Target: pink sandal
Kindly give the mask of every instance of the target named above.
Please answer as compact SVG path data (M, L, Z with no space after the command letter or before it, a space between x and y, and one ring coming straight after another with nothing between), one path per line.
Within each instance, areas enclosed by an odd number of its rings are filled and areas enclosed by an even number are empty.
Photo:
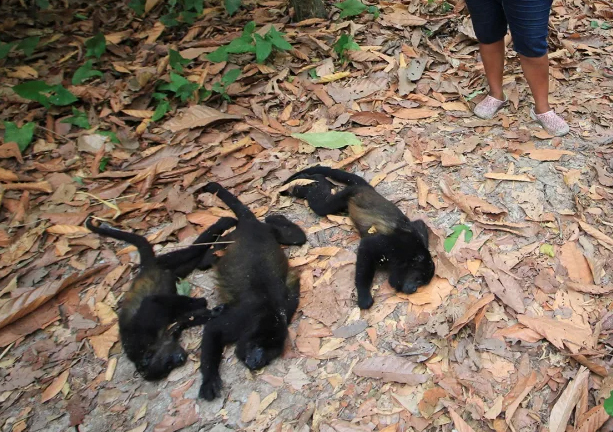
M499 110L507 104L508 100L505 95L505 100L499 100L489 95L476 105L473 111L476 116L482 119L492 119L496 114Z
M559 137L563 136L569 133L569 126L567 122L561 117L557 115L553 109L547 112L540 114L536 114L532 107L530 113L531 118L541 124L541 125L549 134L554 136Z

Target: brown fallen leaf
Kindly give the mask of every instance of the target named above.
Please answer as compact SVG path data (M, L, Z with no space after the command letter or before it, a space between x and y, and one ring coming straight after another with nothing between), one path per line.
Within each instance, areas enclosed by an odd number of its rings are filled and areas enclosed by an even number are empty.
M574 379L570 381L554 406L551 411L549 419L549 432L564 432L568 424L571 415L574 408L580 399L582 387L586 384L589 377L589 370L582 366L579 370Z
M590 410L582 416L582 419L579 424L575 430L575 432L597 432L604 424L610 417L606 412L603 405L597 405Z
M613 246L613 239L600 231L596 228L577 218L573 218L581 227L584 231L601 242L610 246Z
M0 181L9 182L15 182L19 180L19 178L16 174L9 170L2 168L0 168Z
M53 382L43 391L41 398L41 403L45 403L57 395L62 389L66 383L69 376L69 370L65 370L62 374L55 378Z
M608 377L608 372L606 367L605 367L600 364L598 364L584 356L580 354L572 355L569 355L579 363L586 367L591 371L596 374L604 378Z
M0 145L0 159L7 159L13 157L20 163L23 163L23 159L17 143L13 142L9 142L2 145Z
M433 110L424 108L402 108L392 113L393 116L401 119L408 120L414 120L430 118L436 117L439 115L438 111Z
M460 329L461 329L473 319L482 308L484 308L495 299L494 295L490 293L478 300L467 309L463 316L456 320L452 327L448 336L452 336L458 333Z
M558 161L562 156L567 155L573 155L576 153L569 151L565 150L551 149L532 149L525 151L529 156L529 158L540 161Z
M530 328L543 336L559 349L563 351L566 346L572 353L578 353L581 347L590 349L593 348L592 343L592 331L588 328L580 327L570 323L543 316L539 317L531 317L521 314L516 317L520 323Z
M103 333L99 335L90 337L89 339L95 354L99 358L104 360L108 360L109 352L112 347L119 339L119 328L118 324L114 324L110 329Z
M417 184L418 198L418 202L420 207L425 208L427 205L428 189L429 189L427 184L426 183L421 177L417 177L416 184Z
M373 378L381 379L385 382L395 382L413 385L425 383L429 379L429 375L416 373L412 372L416 364L400 357L386 356L384 357L374 357L363 360L354 367L353 373L359 376Z
M484 176L485 178L497 180L515 181L524 182L534 182L535 179L525 174L517 174L495 173L485 173Z
M495 332L493 336L496 337L504 337L512 339L519 339L531 343L537 342L543 338L543 336L533 330L529 328L519 324L514 325L504 329L500 329Z
M362 111L351 115L350 120L364 126L375 126L379 124L392 124L392 118L388 115L384 113L380 112Z
M182 115L178 115L172 119L167 121L162 126L163 128L175 133L185 129L189 129L199 127L203 127L218 121L229 120L240 120L242 116L227 114L206 106L200 105L194 105L182 112Z
M516 398L511 401L507 404L505 415L506 424L510 425L514 414L520 404L523 400L532 390L536 384L537 380L537 375L535 371L532 372L525 381L524 387Z
M559 248L559 257L562 264L566 269L571 280L578 283L585 284L593 284L593 279L591 271L587 261L585 257L575 242L568 242Z
M257 416L261 400L259 394L254 391L249 396L242 410L240 420L244 423L248 423L254 420Z
M42 224L28 231L19 238L14 241L7 250L4 250L0 259L0 268L6 267L18 263L21 257L28 252L39 238L42 233L46 228L46 224L42 222Z
M91 233L87 228L83 226L65 225L55 225L46 229L47 233L59 235L86 235Z
M473 428L464 421L460 415L455 412L452 408L448 408L449 413L451 418L453 421L454 425L457 430L457 432L475 432Z
M563 284L567 288L579 292L596 295L608 294L613 292L613 285L608 285L604 286L589 284L570 282L570 281Z
M498 275L489 269L487 268L483 268L479 271L484 277L491 292L494 294L507 305L519 313L525 313L524 298L525 295L523 291L515 282L512 278L508 277L504 282L499 278L503 275L508 276L500 271Z

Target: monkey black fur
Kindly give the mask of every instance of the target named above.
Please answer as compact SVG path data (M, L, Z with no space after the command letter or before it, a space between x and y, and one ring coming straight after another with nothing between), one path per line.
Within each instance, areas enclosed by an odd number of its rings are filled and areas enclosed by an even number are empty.
M348 172L321 166L316 166L296 173L286 180L286 184L297 179L315 180L316 182L300 186L296 185L286 193L307 200L311 209L320 216L348 211L349 215L362 237L358 250L356 268L356 283L359 308L364 309L370 308L374 302L371 293L371 287L377 265L387 264L389 271L389 283L395 290L408 294L414 293L418 287L428 284L434 275L435 268L428 246L428 232L425 224L422 220L411 221L392 203L384 198L363 178ZM345 188L334 194L333 185L327 178L346 185Z
M253 213L233 195L217 183L210 183L202 190L217 195L234 213L238 220L237 229L228 236L233 241L217 261L209 260L209 264L214 264L224 308L222 313L209 321L203 332L201 370L203 379L199 395L209 402L220 395L222 383L219 373L219 366L225 345L236 343L236 356L251 370L260 369L282 354L288 333L287 328L298 305L300 288L298 275L289 268L288 260L279 244L299 245L306 243L306 236L299 227L280 215L269 216L264 223L258 221Z
M190 327L204 324L221 309L210 311L205 298L195 298L179 295L176 289L177 279L186 277L199 265L210 246L200 244L214 242L222 233L236 225L236 220L232 218L221 218L198 237L192 246L155 257L152 245L141 235L122 231L108 226L96 226L90 218L86 222L87 229L98 234L127 242L137 247L140 257L139 272L122 302L119 317L119 325L121 341L127 356L135 365L137 370L145 380L152 381L164 378L175 368L184 364L187 356L179 341L181 331ZM177 323L172 330L168 330L168 326Z

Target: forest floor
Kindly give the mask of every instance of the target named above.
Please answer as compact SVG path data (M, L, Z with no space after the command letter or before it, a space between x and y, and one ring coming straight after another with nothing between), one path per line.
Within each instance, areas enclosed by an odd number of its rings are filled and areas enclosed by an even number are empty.
M3 2L0 47L11 52L0 57L0 119L6 122L0 161L0 431L44 431L267 431L580 431L613 430L602 403L613 389L611 348L613 344L613 84L613 8L609 2L554 1L550 29L551 102L568 121L572 132L562 139L549 136L529 118L531 97L510 42L504 87L511 103L492 120L478 120L470 110L484 96L485 82L476 42L463 2L381 2L376 10L343 19L330 4L331 19L291 24L284 0L252 1L229 19L222 7L208 5L193 24L167 28L160 21L167 3L150 1L143 19L119 2L102 2L68 10L53 0L47 10L33 11L17 1ZM284 356L255 375L249 372L227 347L222 361L223 397L209 403L198 399L200 327L185 332L181 342L190 354L187 364L159 383L145 383L123 353L118 339L117 310L139 260L134 248L90 234L82 225L88 214L111 221L123 229L144 233L160 250L188 244L204 229L229 211L215 198L197 191L207 181L218 181L238 195L260 217L276 211L298 223L308 235L306 246L286 248L292 265L301 271L301 299ZM396 295L380 271L374 283L375 306L367 312L357 309L353 277L359 236L346 216L318 217L300 201L277 195L282 182L295 171L318 162L359 173L411 218L422 218L431 229L430 248L436 259L436 278L413 295ZM255 20L261 40L274 25L294 47L273 51L265 63L257 64L253 53L231 54L226 61L212 62L206 56L239 36L249 20ZM299 132L351 132L362 144L337 148L315 147L291 135ZM210 272L194 272L191 293L217 303L215 283ZM35 91L32 79L62 86ZM35 124L34 138L28 146L28 124ZM199 104L190 97L197 91L205 98ZM354 40L362 49L344 50Z

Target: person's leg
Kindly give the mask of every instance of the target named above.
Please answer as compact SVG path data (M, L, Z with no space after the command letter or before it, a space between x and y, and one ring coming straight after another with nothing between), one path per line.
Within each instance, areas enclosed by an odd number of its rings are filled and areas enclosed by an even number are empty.
M503 6L511 32L515 49L519 55L522 68L535 102L535 106L530 115L541 124L551 135L562 136L569 132L568 124L551 109L548 98L549 90L549 65L547 51L548 24L552 0L503 0Z
M505 52L504 38L507 31L507 23L502 5L500 0L466 0L475 32L479 43L479 47L486 77L490 90L488 96L475 107L474 112L478 117L489 119L504 105L505 97L502 89Z

